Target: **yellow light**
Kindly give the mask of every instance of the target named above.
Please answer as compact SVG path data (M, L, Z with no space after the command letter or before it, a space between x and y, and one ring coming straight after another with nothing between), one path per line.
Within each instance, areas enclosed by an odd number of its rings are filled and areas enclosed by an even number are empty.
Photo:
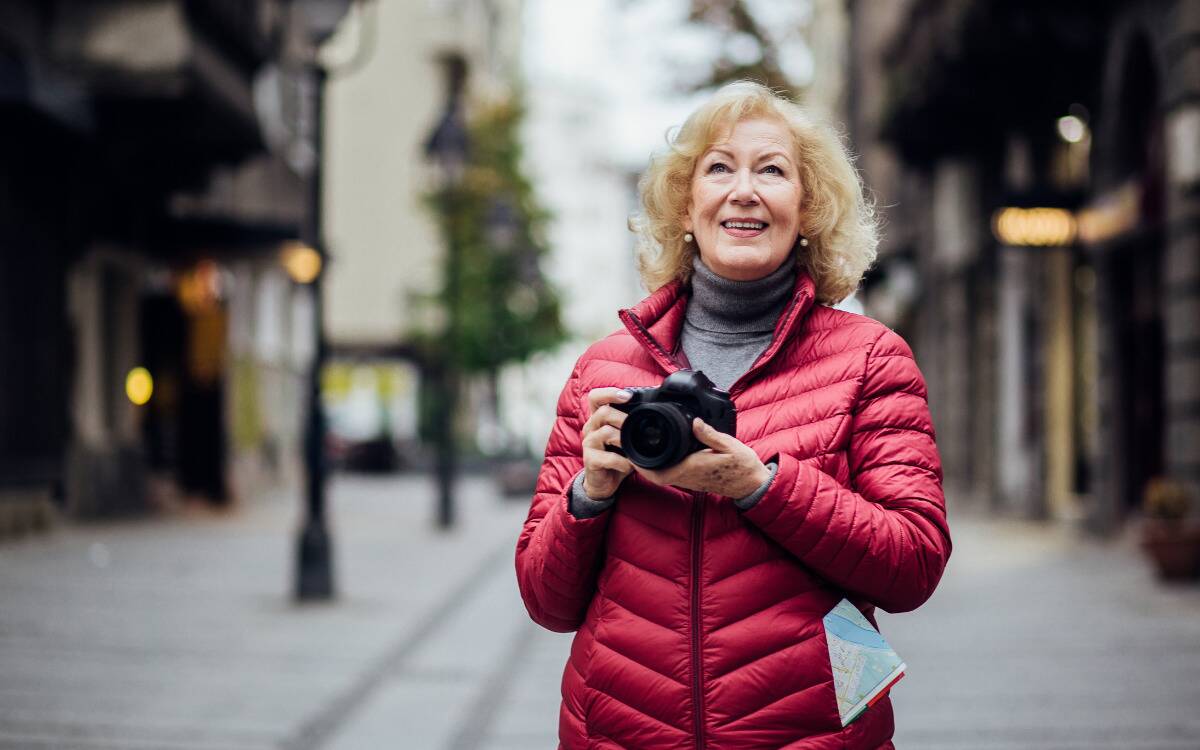
M147 369L139 366L132 369L127 375L125 383L126 395L132 403L138 406L145 405L151 398L153 391L153 378Z
M1000 243L1010 246L1059 247L1073 244L1077 233L1077 223L1073 214L1068 210L1059 208L1024 208L1008 207L997 210L993 217L993 234Z
M176 292L181 305L188 313L197 314L209 309L218 304L221 297L221 272L219 266L211 260L204 260L197 263L192 269L182 272L178 277Z
M315 249L300 242L287 242L281 251L280 256L281 263L293 281L300 284L308 284L313 282L320 274L322 267L322 257Z

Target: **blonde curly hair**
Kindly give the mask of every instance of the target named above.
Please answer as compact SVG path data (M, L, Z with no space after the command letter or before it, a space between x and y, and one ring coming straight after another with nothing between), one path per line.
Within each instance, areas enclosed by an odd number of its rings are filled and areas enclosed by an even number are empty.
M874 208L865 198L862 182L838 133L771 89L754 82L742 81L725 85L688 117L664 149L654 155L639 182L642 211L631 219L631 226L638 235L637 263L644 286L651 292L674 280L689 281L696 247L683 241L685 219L690 204L693 174L697 160L738 122L756 117L779 120L792 134L802 189L800 231L809 241L808 247L795 247L797 260L815 281L817 302L833 305L853 293L876 257L878 229Z

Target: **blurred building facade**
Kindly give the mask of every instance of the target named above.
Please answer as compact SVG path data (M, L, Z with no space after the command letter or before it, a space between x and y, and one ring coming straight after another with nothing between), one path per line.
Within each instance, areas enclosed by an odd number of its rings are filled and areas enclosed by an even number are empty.
M303 236L309 213L305 185L316 154L311 107L313 76L301 62L312 57L292 3L281 0L106 0L17 1L0 4L0 108L7 133L0 145L0 306L0 506L40 506L52 498L79 516L134 512L174 496L200 496L219 503L285 478L296 457L303 411L302 378L313 350L312 302L307 288L292 281L281 264L281 243Z
M1200 2L992 2L851 0L848 114L862 168L888 224L880 264L866 286L866 311L910 336L927 377L949 488L957 500L1009 514L1082 520L1096 530L1111 530L1136 509L1149 479L1164 477L1200 488L1200 239Z
M338 441L392 443L408 458L421 458L405 450L416 446L416 412L422 364L412 345L412 335L437 331L445 324L432 300L442 285L446 246L428 202L440 178L426 151L426 144L450 102L451 68L461 65L466 74L462 98L468 117L472 108L512 97L519 72L522 2L518 0L375 0L358 6L322 51L330 72L324 122L327 139L324 202L330 265L325 291L327 331L333 361L325 391ZM496 421L480 388L470 388L464 430L494 431ZM389 415L363 429L360 413L372 412ZM372 377L373 372L389 372L386 378Z
M397 346L414 327L414 318L424 311L420 301L440 284L443 244L431 212L424 204L436 178L425 154L425 143L446 106L445 59L458 58L466 64L467 103L508 97L516 80L520 42L520 0L436 0L373 1L356 9L322 51L331 73L325 109L326 151L324 204L331 261L326 290L328 333L333 348L386 351Z

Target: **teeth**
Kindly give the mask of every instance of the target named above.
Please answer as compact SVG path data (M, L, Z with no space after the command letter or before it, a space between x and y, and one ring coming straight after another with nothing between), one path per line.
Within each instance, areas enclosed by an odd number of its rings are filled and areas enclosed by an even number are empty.
M760 222L725 221L724 226L731 228L756 229L763 229L766 224Z

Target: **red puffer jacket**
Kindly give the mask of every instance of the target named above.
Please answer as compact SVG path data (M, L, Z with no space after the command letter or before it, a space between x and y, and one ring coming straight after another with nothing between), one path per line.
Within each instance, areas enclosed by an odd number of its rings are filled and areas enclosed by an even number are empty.
M582 355L561 395L532 506L517 545L516 562L520 590L532 619L552 631L577 631L563 678L559 733L562 748L760 750L767 748L892 748L893 718L890 701L883 699L849 726L841 728L822 620L841 598L848 597L872 620L876 605L892 613L913 610L932 594L950 553L939 460L922 377L906 344L897 334L868 318L814 304L813 281L802 272L768 348L730 390L738 412L737 437L779 468L763 499L743 513L726 497L658 487L634 474L624 480L613 508L594 518L579 520L568 511L569 486L582 467L580 430L588 415L587 392L601 386L656 386L673 369L687 301L686 286L670 283L621 316L627 328L593 345Z

